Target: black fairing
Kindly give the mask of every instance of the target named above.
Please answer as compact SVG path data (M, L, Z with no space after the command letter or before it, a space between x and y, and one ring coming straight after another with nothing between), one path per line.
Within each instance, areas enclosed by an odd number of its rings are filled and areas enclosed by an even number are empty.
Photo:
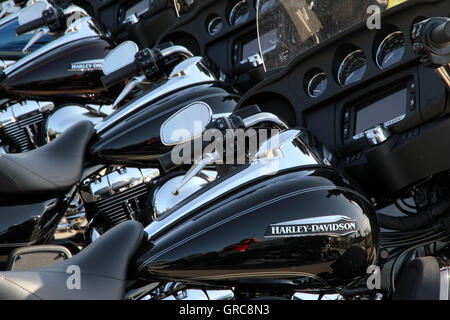
M91 156L93 161L105 164L109 164L133 166L138 166L159 165L158 160L162 154L169 152L173 148L162 145L160 137L160 129L162 124L173 114L193 102L200 101L207 103L215 114L220 113L229 113L233 111L239 98L233 91L219 84L205 84L184 89L163 98L157 101L152 101L147 104L140 106L140 110L134 113L123 121L121 121L98 138L91 148ZM122 109L128 107L123 105Z
M241 186L231 194L225 196L192 213L182 222L157 236L142 251L136 265L140 277L147 279L155 279L176 280L189 283L201 283L229 285L267 281L271 279L284 280L309 279L324 285L324 281L336 285L345 285L351 279L365 274L367 267L374 262L378 246L378 226L375 215L369 201L352 187L346 178L332 168L314 167L296 171L285 172L270 178L265 177L250 186ZM341 215L354 220L358 226L356 232L350 235L330 236L320 235L265 238L269 225L297 220L330 216ZM311 282L305 281L305 287L311 287Z
M86 103L86 99L93 103L109 102L114 98L108 90L106 90L101 82L102 70L75 71L71 71L71 64L74 63L93 60L104 59L113 47L111 42L107 39L95 38L89 38L72 42L48 52L42 55L36 59L2 78L1 89L8 97L14 98L22 96L38 100L59 99L64 99L69 98L73 101L81 100Z

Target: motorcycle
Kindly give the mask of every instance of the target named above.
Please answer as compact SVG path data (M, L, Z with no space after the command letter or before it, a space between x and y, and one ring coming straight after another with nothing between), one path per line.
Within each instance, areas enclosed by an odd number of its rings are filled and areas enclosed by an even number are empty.
M64 0L59 0L51 1L43 0L39 1L31 0L26 2L20 1L5 1L2 5L6 8L14 9L12 14L4 16L0 13L0 68L4 69L13 64L18 60L44 46L57 38L59 34L55 32L49 32L49 30L45 28L41 28L18 36L15 29L19 26L19 16L26 15L28 10L37 10L29 8L39 2L41 3L36 6L45 6L46 10L52 6L56 6L65 9L71 4Z
M78 120L88 119L97 123L114 111L111 106L123 87L123 83L107 88L103 87L101 80L103 60L116 45L111 36L106 34L86 11L80 7L71 5L65 8L61 8L54 5L50 6L44 2L39 2L21 12L19 18L18 35L41 28L26 47L29 47L41 37L50 33L63 34L53 41L30 54L2 71L0 89L2 95L1 106L4 111L0 116L1 136L1 149L7 153L17 153L31 150L46 143L57 136L48 132L60 132ZM119 34L128 28L138 31L130 33L142 32L138 23L157 23L163 18L165 23L173 23L177 19L174 11L166 1L158 1L141 13L131 15L129 19L123 22L115 34ZM58 112L62 106L64 111ZM172 15L172 20L166 12ZM153 18L154 13L158 14Z
M78 299L88 297L94 299L150 298L165 299L191 290L221 297L254 298L259 293L257 288L264 288L264 293L284 291L283 297L289 297L297 290L324 285L324 280L337 285L347 282L365 271L365 267L373 263L376 256L376 217L369 200L362 196L338 170L332 167L323 153L324 148L311 149L307 132L288 128L276 115L260 112L257 107L250 107L228 116L212 118L208 105L196 103L187 106L161 125L161 140L166 144L186 146L207 128L224 132L231 129L249 129L265 123L281 130L260 145L245 165L216 169L220 173L214 182L206 185L161 215L155 215L153 221L146 227L144 236L142 224L134 221L123 222L111 229L71 260L38 271L3 273L1 276L18 285L34 286L33 278L39 275L40 289L23 295L4 281L0 281L1 298L49 298L58 291L58 298ZM180 194L199 173L219 159L218 154L201 154L184 179L167 186L162 192L164 196ZM66 290L59 285L50 289L46 281L61 282L60 271L68 267L69 263L80 266L82 283L81 290ZM127 267L130 257L137 255L134 283L125 290ZM170 151L160 157L161 165L167 172L177 167ZM196 131L184 121L188 117L204 125ZM174 129L182 129L183 135L172 135ZM328 241L324 252L323 244L333 234L334 240ZM345 212L345 216L333 214L338 207L340 212ZM317 266L317 273L313 274L311 266ZM309 209L302 211L296 210L300 206ZM227 147L223 157L230 155ZM25 274L32 277L22 281ZM64 135L77 136L67 131ZM103 285L93 286L94 281ZM279 214L273 215L275 209Z
M112 238L120 237L125 246L121 252L125 258L116 264L118 273L113 275L118 279L123 279L128 257L134 254L142 238L142 225L147 225L146 232L149 236L150 246L145 245L138 263L139 274L145 274L152 280L166 279L212 283L212 288L232 285L246 289L249 279L253 279L256 287L273 286L281 276L286 286L291 288L289 296L300 281L306 286L323 284L322 277L336 284L352 279L374 261L376 254L376 219L369 200L362 196L339 171L330 165L332 158L318 142L314 150L307 134L299 130L292 130L277 117L269 113L261 113L257 107L250 107L227 116L230 105L214 112L210 109L228 100L234 109L233 96L225 100L222 94L212 103L196 97L186 104L189 89L184 82L185 90L167 98L172 103L175 96L183 100L183 108L162 117L161 110L167 110L165 98L161 107L153 103L150 116L141 117L131 116L124 122L124 108L96 127L101 142L91 142L91 161L124 166L131 165L140 168L153 164L166 175L154 184L153 190L144 192L145 198L123 202L123 197L138 194L139 181L152 180L142 175L142 169L108 170L104 167L86 170L93 177L81 185L83 197L98 203L93 223L98 229L100 219L104 219L108 208L102 202L104 194L108 196L110 218L105 225L118 224L74 257L87 273L92 271L82 260L89 256L87 264L98 265L98 261L92 259L94 248L113 244ZM198 137L200 131L192 126L192 122L201 123L200 135L209 127L224 132L231 129L248 129L266 123L284 130L275 134L253 154L253 160L241 166L216 166L212 173L208 172L218 159L216 153L196 160L191 169L180 174L175 171L181 166L172 161L172 146L191 144L191 140ZM81 140L84 145L89 137L89 121L77 125L43 148L21 155L29 158L28 163L35 163L33 154L45 154L52 158L54 154L65 154L58 150L68 139ZM319 276L307 272L298 257L311 242L309 238L297 237L289 238L285 232L301 225L307 234L320 235L315 248L308 251L307 260L319 264L332 265L332 272L326 268ZM178 284L166 283L149 289L148 283L142 288L137 281L130 296L134 298L149 294L154 298L170 298L174 292L183 290ZM106 81L113 82L136 71L139 62L134 61L116 70L110 70L105 60ZM118 280L116 288L107 281L104 286L111 286L107 298L123 298L124 282ZM315 215L318 206L339 206L347 216L329 214L326 209L320 218ZM189 239L209 245L195 254L187 256L186 246ZM173 75L185 75L189 64L199 64L199 59L191 58L182 62L185 71L175 68ZM224 225L233 232L224 232L222 241L217 241L216 229ZM327 250L322 250L323 236L327 237L330 233L337 237L335 243L327 241ZM137 136L141 128L153 128L158 134ZM295 210L299 202L312 206L309 213ZM114 221L121 206L133 214L128 217L121 215ZM283 206L282 214L274 218L272 212L279 205ZM244 269L236 269L236 262L249 260ZM294 258L290 258L291 248L300 248ZM173 252L173 260L164 254L177 247L177 252ZM103 134L112 124L107 122L116 121L116 127ZM194 78L205 75L204 65ZM261 223L249 223L257 214ZM125 222L129 218L139 220L140 224ZM111 255L101 261L111 261L118 256ZM124 241L124 233L133 238L130 242ZM275 195L275 199L261 205L262 199L271 199ZM270 259L271 267L259 262ZM349 260L359 267L349 269ZM141 56L158 56L151 51ZM89 292L90 288L82 295L99 296ZM117 57L127 57L118 49ZM108 60L115 61L116 54L111 54ZM178 128L185 134L173 135ZM135 210L145 202L144 210ZM14 159L15 155L6 155L7 159ZM278 164L274 166L267 165L267 161ZM136 105L130 104L129 110L135 109ZM190 94L199 92L198 86ZM226 290L226 296L230 297L230 290ZM9 199L17 192L10 192ZM107 275L99 269L99 275ZM214 239L206 242L204 237ZM257 292L251 292L249 298Z
M0 69L4 69L13 64L18 60L27 54L34 51L48 43L55 38L51 35L45 35L33 43L30 42L35 35L34 33L25 34L19 37L16 34L15 29L18 25L18 17L26 8L34 4L34 1L29 1L23 9L15 10L15 12L0 19L0 34L1 32L0 48L1 52L0 57ZM5 7L10 5L5 3ZM24 52L25 47L28 49Z
M18 165L22 158L27 158L40 167L35 167L36 184L11 189L9 183L2 184L1 215L5 220L1 223L2 229L1 246L3 255L9 255L13 249L32 245L49 243L54 235L55 229L78 193L83 200L84 208L82 214L88 221L95 220L93 232L102 232L123 221L131 218L144 222L152 219L145 206L151 188L178 180L183 173L179 171L168 176L160 173L159 155L169 148L161 143L159 129L162 122L186 105L198 102L210 104L214 114L229 113L235 106L239 96L224 84L216 79L199 57L186 57L186 49L174 46L161 51L147 49L151 54L158 51L154 66L147 65L149 74L157 67L168 72L167 77L161 78L156 74L160 82L147 82L145 87L117 111L96 126L95 132L91 121L84 122L69 131L82 141L74 140L70 133L64 133L51 143L41 148L21 154L3 154L1 159ZM134 66L135 46L124 43L116 48L105 60L105 71L110 73L106 77L114 82L130 76L122 72L131 68L120 66L130 58ZM213 179L207 174L190 182L185 190L171 200L176 203ZM9 181L15 185L32 180L29 172L20 177L11 174L19 168L12 166L3 170L2 181ZM89 142L88 163L83 163L84 150ZM77 222L80 217L76 214L67 218ZM57 146L64 146L68 147L63 151ZM169 208L161 208L161 214ZM161 195L156 197L160 202Z
M61 108L51 113L46 121L46 143L60 135L74 123L81 120L88 120L97 124L96 129L98 134L105 134L105 139L113 139L114 134L121 136L122 126L118 124L143 108L149 108L152 103L158 104L161 99L186 92L188 100L191 96L190 91L185 89L190 87L194 88L202 84L219 82L213 71L209 70L209 64L199 58L194 58L191 52L183 47L170 45L162 49L158 48L139 50L137 45L130 41L126 41L108 53L102 67L105 77L101 78L104 89L120 85L130 78L128 83L117 97L111 108L101 107L102 115L78 105L62 105ZM88 227L88 242L116 224L130 218L136 218L137 212L145 211L145 198L149 190L147 174L156 174L160 180L164 180L159 175L157 168L151 167L150 172L141 172L140 167L146 168L150 164L133 159L124 153L128 145L122 145L123 150L102 150L102 157L99 162L108 165L97 174L84 178L82 185L58 228L57 237L64 233L74 234L84 246L83 234L87 221L91 221ZM226 105L220 110L230 112L239 96L234 90L231 99L224 102L218 101L218 105ZM200 186L214 179L206 174L200 179L195 179L195 183ZM183 175L183 171L179 171L177 175L173 175L168 180L160 183L173 183ZM14 127L13 134L18 134L17 123L12 117L8 122ZM80 45L75 43L67 48L70 56L75 46L78 50ZM127 189L121 185L129 183L133 192L121 192ZM23 86L29 90L29 72ZM55 64L52 54L45 58ZM158 149L158 144L147 144L147 148L154 147ZM192 186L188 194L196 190L198 186ZM29 114L25 113L22 121L27 121ZM46 83L46 88L53 88L54 84ZM140 220L146 224L149 219L145 217ZM73 90L73 80L67 83ZM32 63L25 68L34 69ZM26 130L25 134L33 133L33 130ZM168 208L158 208L161 213ZM153 138L157 139L157 133L153 133ZM116 195L116 200L112 199L111 195ZM139 158L137 150L134 157ZM80 86L86 86L80 80ZM36 75L42 68L37 68ZM136 191L137 186L143 190ZM24 73L21 67L19 74ZM136 133L138 140L141 134ZM150 149L150 153L158 151ZM45 69L45 63L40 65ZM112 128L113 132L106 134ZM141 59L134 59L140 55ZM224 83L226 90L230 90ZM9 115L6 111L5 118ZM31 90L38 88L34 86Z
M200 152L188 157L193 167L180 180L159 190L164 197L176 197L202 171L213 166L218 174L214 181L204 186L161 214L154 210L153 220L143 230L142 223L129 221L118 224L73 258L65 262L34 271L1 273L0 294L2 298L35 299L101 299L187 299L192 294L209 299L214 297L243 299L279 297L287 299L323 298L348 299L448 299L448 264L444 256L448 245L448 164L439 157L447 140L434 138L445 136L448 125L447 113L436 113L420 124L398 126L405 118L364 128L361 140L345 153L341 148L336 156L315 139L313 112L319 109L317 103L308 113L308 130L293 129L278 116L267 111L267 93L272 86L280 88L277 94L287 96L286 91L292 92L286 82L299 79L291 74L310 56L310 50L319 39L324 43L313 57L336 51L332 43L360 32L367 32L363 14L344 19L345 28L361 21L360 26L340 35L343 29L329 30L327 26L317 27L307 40L316 39L308 43L299 40L302 28L293 27L292 13L308 11L308 16L317 23L312 13L319 12L314 6L303 6L304 2L286 1L258 1L259 15L260 46L266 69L291 61L285 70L257 86L243 97L232 114L213 117L208 104L196 103L184 107L160 123L160 142L168 148L156 156L164 173L175 170L184 163L175 161L177 155L190 156L193 145L200 145ZM416 19L418 10L434 17L449 6L443 1L411 0L381 16L386 19L402 18L413 23L411 52L386 56L377 54L380 72L400 73L401 58L420 54L406 63L417 68L416 72L435 86L434 99L441 93L447 98L450 31L448 18ZM262 139L253 151L233 140L221 150L227 130L275 128L268 139ZM391 217L376 212L398 196L412 195L417 212L408 212L409 216ZM342 81L341 90L349 92L361 87L364 72L339 72L336 81ZM383 266L382 275L391 275L387 288L368 287L368 267ZM79 266L83 284L78 291L67 288L65 272L69 266ZM307 82L305 93L310 93L313 100L331 95L323 81ZM210 129L224 136L211 150L205 137ZM145 152L130 151L130 162L140 163L153 157ZM243 152L245 161L241 164L219 162L229 156L234 160L236 151ZM347 62L356 57L357 71L362 71L361 51L341 57ZM120 144L112 144L100 155L108 155L112 164ZM422 153L393 154L416 146L419 141ZM263 31L275 26L275 37L266 42ZM431 76L421 62L437 69L439 77ZM331 140L345 139L345 127L338 126L339 134ZM360 159L342 156L356 150L361 152ZM119 135L131 138L130 131L122 125ZM342 120L349 124L352 116L342 112ZM286 110L286 99L279 99L281 112ZM202 123L201 128L192 128L192 122ZM165 198L161 197L148 203L158 204ZM404 101L410 111L412 99ZM125 74L137 67L132 63ZM286 47L297 54L287 55ZM253 106L254 101L261 102L261 107ZM357 37L363 42L370 37Z
M351 1L319 1L312 3L301 1L260 1L259 16L260 44L265 68L269 73L285 67L270 79L252 89L241 100L237 108L256 103L264 110L270 110L295 124L302 123L338 157L338 168L357 183L377 211L377 218L380 228L376 264L370 267L367 275L360 285L359 294L353 297L363 299L449 299L446 292L448 264L447 260L449 240L447 225L449 208L448 193L448 164L443 158L448 147L443 139L448 129L449 42L450 38L448 18L418 18L424 14L428 17L437 17L450 9L448 2L407 1L391 9L383 8L380 29L368 29L366 14L360 10L367 2L354 6ZM339 294L333 298L347 298L333 289L310 290L316 299L330 293ZM335 12L332 22L327 21L328 12ZM372 288L372 296L362 292Z

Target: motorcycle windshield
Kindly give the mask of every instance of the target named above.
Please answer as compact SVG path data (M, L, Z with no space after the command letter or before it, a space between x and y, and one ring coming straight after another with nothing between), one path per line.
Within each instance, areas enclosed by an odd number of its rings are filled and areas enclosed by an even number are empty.
M366 20L375 12L381 12L408 0L258 0L257 7L257 24L260 53L266 72L283 68L288 65L293 58L356 24Z

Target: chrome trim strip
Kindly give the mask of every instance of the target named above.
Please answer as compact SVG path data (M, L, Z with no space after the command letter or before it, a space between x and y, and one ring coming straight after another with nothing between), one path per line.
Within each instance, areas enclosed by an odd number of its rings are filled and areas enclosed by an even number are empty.
M449 292L450 288L449 283L450 279L449 272L449 268L447 267L440 269L440 300L449 300Z
M316 224L333 223L337 222L341 220L349 221L353 221L352 219L346 216L338 215L330 215L332 216L314 217L316 218L301 219L293 221L284 222L275 224L277 226L291 225L300 224Z
M213 83L217 81L214 75L203 65L201 57L194 57L183 61L176 68L175 66L176 73L172 73L170 77L166 80L158 87L150 91L141 97L122 107L97 125L95 128L98 134L104 133L107 129L126 118L129 115L135 112L144 105L150 103L167 94L196 84L207 83Z
M441 66L441 67L436 69L436 71L443 80L447 86L447 88L450 88L450 74L448 68L450 67L450 63L448 66Z

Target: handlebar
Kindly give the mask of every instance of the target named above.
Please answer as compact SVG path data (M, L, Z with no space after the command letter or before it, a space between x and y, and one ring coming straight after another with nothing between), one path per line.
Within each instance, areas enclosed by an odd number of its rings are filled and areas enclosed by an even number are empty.
M35 20L29 22L23 25L17 26L15 29L17 35L19 36L37 29L42 27L45 26L45 22L43 18L42 17Z
M186 58L194 57L193 55L187 48L180 46L173 46L160 50L158 48L152 49L144 49L139 51L135 56L135 61L128 65L101 78L102 82L105 87L109 87L135 75L137 73L142 71L148 80L152 80L161 74L163 69L164 59L170 56L176 55L180 55Z
M67 19L73 14L74 10L78 11L82 14L87 15L87 13L82 9L76 6L70 6L66 9L62 7L56 6L51 6L51 7L43 11L41 17L35 20L29 22L25 24L19 26L15 28L16 34L19 36L23 34L37 29L46 26L52 32L59 32L66 29ZM67 10L69 12L64 12Z
M108 75L106 75L102 76L101 80L104 86L107 87L114 85L132 76L138 72L139 72L139 68L138 63L134 62Z
M262 112L259 106L255 105L252 105L234 112L226 121L224 118L218 118L215 123L214 121L206 128L210 129L214 129L222 131L232 128L236 129L239 128L249 128L258 124L268 122L273 123L282 130L289 129L289 126L278 117L271 113ZM171 171L179 167L180 165L173 162L172 157L173 150L161 156L159 160L162 167L165 172ZM186 150L191 150L192 153L190 159L194 159L196 155L192 154L198 150L194 147L198 144L193 140L179 145L175 147L182 157L183 157L182 153L185 145L191 144L191 148L186 148ZM200 142L202 145L202 152L212 142L203 140L200 136Z
M439 45L444 45L450 42L450 21L445 22L438 25L431 31L430 36L430 40L435 44L441 46Z
M414 25L412 33L413 47L414 52L419 56L421 63L428 67L435 68L446 66L450 63L450 18L442 17L433 17L435 18L430 18Z

